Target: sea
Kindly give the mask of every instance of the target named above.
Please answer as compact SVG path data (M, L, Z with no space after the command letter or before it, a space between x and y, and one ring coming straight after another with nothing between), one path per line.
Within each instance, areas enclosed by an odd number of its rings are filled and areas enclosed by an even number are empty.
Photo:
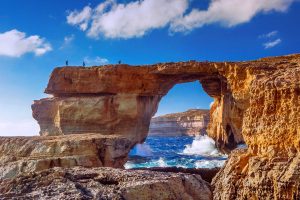
M123 166L127 169L138 168L163 167L171 167L194 168L209 168L222 167L227 159L228 156L219 152L215 146L214 140L206 135L195 137L184 136L174 137L148 136L146 140L143 144L138 144L130 151L129 158L128 162Z

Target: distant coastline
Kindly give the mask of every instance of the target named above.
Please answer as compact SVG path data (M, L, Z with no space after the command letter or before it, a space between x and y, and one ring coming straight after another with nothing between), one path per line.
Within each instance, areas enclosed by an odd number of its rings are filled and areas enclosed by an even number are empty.
M191 109L184 112L174 113L159 116L152 118L149 129L149 136L165 136L163 137L171 136L169 137L178 136L190 136L205 135L207 126L209 121L209 109Z

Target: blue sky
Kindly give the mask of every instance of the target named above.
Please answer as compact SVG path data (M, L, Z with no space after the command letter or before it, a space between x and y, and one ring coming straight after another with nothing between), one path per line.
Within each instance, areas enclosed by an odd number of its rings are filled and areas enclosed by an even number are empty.
M36 135L39 129L36 122L32 119L30 106L34 100L46 97L43 92L51 72L55 67L64 65L67 58L70 65L80 65L84 59L88 65L114 64L121 59L123 63L132 64L151 64L159 62L197 60L223 61L228 60L250 60L262 57L295 53L299 53L300 41L300 3L295 0L244 0L242 4L240 0L144 0L140 1L114 0L101 1L97 0L82 1L66 0L46 0L42 1L32 0L23 1L19 0L1 0L0 6L0 135ZM199 83L192 83L176 85L162 101L159 108L158 114L181 111L191 108L208 108L212 99L204 93Z

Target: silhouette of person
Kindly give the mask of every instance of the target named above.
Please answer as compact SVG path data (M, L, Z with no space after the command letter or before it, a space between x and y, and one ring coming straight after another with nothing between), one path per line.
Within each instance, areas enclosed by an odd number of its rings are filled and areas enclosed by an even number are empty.
M121 60L120 61L119 59L118 64L121 64Z
M68 66L68 60L66 60L66 66Z
M85 62L83 60L83 67L85 67Z

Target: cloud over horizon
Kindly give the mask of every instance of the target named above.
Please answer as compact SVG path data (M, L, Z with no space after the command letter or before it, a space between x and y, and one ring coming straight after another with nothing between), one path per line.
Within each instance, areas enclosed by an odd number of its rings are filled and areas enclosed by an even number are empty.
M272 48L276 46L282 42L282 40L278 38L278 39L273 40L265 43L263 45L265 49L267 49Z
M77 26L80 30L85 31L88 37L95 38L103 37L112 39L117 38L125 39L143 36L152 30L167 27L171 33L182 32L187 33L197 28L201 28L205 25L213 24L215 23L228 28L251 21L252 18L261 13L278 12L285 12L295 0L244 0L242 4L239 0L210 0L207 10L203 10L190 8L190 0L149 0L135 1L125 4L119 3L115 0L106 0L95 7L85 6L81 11L75 10L69 13L67 17L67 23L73 26Z
M52 49L51 45L38 35L26 36L26 33L14 29L3 33L0 33L0 56L16 57L20 57L25 54L28 53L33 53L37 56L41 56L47 52L52 50Z
M275 36L278 35L278 31L277 30L273 30L275 31L272 31L268 33L260 35L258 38L270 38Z

